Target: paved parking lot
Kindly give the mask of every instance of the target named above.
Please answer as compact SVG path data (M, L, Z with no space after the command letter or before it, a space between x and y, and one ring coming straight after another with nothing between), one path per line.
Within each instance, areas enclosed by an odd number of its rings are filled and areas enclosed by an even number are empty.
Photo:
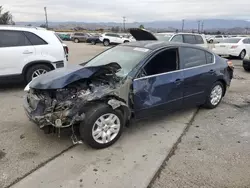
M27 119L22 108L23 84L8 85L1 88L0 95L1 114L0 129L0 187L7 187L16 182L21 178L26 177L12 187L86 187L147 187L154 175L162 164L168 154L187 128L189 129L178 146L175 155L169 157L150 186L155 187L184 187L185 182L189 181L187 185L193 185L199 187L203 186L202 182L210 181L207 187L218 187L219 179L213 176L206 177L207 173L220 173L228 185L236 179L241 167L243 171L241 185L246 185L248 180L244 178L250 175L250 166L246 156L250 154L250 148L247 144L250 140L250 131L246 124L249 120L249 106L250 101L249 92L250 74L244 72L240 60L232 60L236 66L236 74L231 87L222 104L215 110L210 110L201 109L197 114L197 109L192 109L180 112L154 120L137 122L127 129L121 139L112 147L102 150L93 150L84 145L80 145L73 147L67 131L63 132L60 138L55 135L46 135ZM94 46L82 43L78 44L68 42L70 53L70 63L81 63L107 48L100 45ZM229 176L225 176L228 169L233 170ZM219 162L212 166L214 158ZM231 163L228 168L224 165ZM196 178L191 181L192 175ZM199 175L203 169L203 174ZM203 161L205 166L202 168Z

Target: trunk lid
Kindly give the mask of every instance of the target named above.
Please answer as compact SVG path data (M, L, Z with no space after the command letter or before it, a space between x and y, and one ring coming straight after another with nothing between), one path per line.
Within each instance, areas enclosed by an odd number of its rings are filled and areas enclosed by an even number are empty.
M138 41L147 40L158 40L155 35L148 31L144 29L136 28L132 28L130 29L130 33L134 38L134 39Z

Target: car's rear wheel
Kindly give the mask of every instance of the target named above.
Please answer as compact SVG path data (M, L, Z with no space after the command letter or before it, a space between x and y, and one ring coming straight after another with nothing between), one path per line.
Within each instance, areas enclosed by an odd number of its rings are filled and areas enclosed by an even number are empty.
M206 102L204 106L207 108L212 109L217 107L220 103L223 97L224 91L225 89L223 85L220 81L218 81L214 83L210 90L208 95L207 96Z
M95 39L94 41L93 39L91 42L92 45L95 45L96 43Z
M76 43L79 43L79 39L74 39L75 44Z
M246 51L244 50L243 49L239 55L239 57L242 61L243 60L246 54Z
M36 64L38 65L34 65L29 68L28 69L26 72L25 79L27 83L34 79L35 78L52 70L51 67L48 66L43 64Z
M115 143L119 138L121 136L124 124L124 117L120 111L118 110L114 110L109 106L105 104L99 104L92 108L93 109L88 109L88 110L85 114L85 119L81 124L79 128L80 134L84 142L90 146L97 149L100 149L108 147Z
M103 43L104 46L109 46L110 44L109 40L104 40Z

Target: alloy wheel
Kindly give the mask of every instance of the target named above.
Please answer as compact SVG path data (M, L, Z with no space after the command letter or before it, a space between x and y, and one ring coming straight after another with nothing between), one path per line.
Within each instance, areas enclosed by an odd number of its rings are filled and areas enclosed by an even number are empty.
M108 113L101 116L96 120L92 129L92 136L95 141L100 144L106 144L110 142L116 138L119 132L121 127L121 123L120 120L117 115L116 115L112 113Z
M223 90L221 86L222 85L216 85L212 90L210 96L210 101L213 106L215 106L219 103L221 99L223 94Z
M38 69L34 71L32 75L32 79L33 79L43 74L47 73L47 70L43 69Z

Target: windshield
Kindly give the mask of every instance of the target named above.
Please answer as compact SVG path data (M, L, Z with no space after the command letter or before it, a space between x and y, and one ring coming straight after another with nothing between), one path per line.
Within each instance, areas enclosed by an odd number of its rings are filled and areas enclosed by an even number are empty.
M169 41L170 39L173 35L169 34L157 34L155 35L158 40L163 41Z
M229 39L225 39L224 38L223 43L237 43L242 39L236 38L230 38Z
M108 63L114 62L118 63L121 67L121 70L116 74L119 76L124 77L128 75L128 74L150 51L149 49L136 47L122 46L116 46L102 53L85 64L85 66L96 66L110 64Z

